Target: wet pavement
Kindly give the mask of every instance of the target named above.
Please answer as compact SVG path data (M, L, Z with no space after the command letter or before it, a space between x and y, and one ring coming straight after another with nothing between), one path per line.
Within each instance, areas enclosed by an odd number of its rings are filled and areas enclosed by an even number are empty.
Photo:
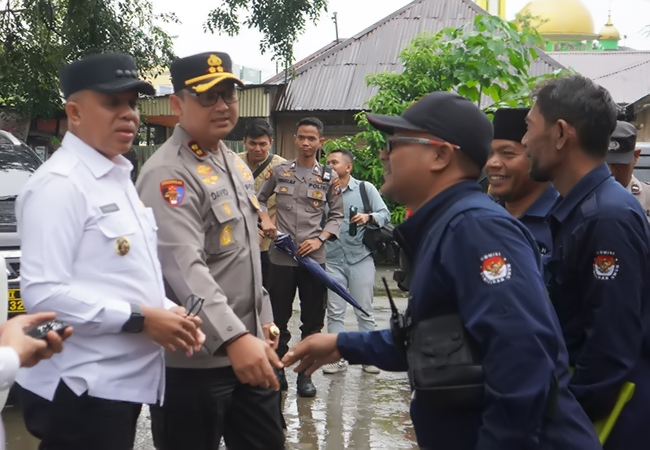
M410 393L405 373L382 372L378 375L368 374L362 371L360 366L350 366L346 372L332 375L325 375L319 370L312 378L319 392L313 400L296 397L296 376L291 369L287 371L289 389L284 398L284 412L287 425L287 450L319 450L418 449L408 412ZM3 413L8 443L7 450L36 450L39 443L26 432L19 412L14 408L6 408ZM145 407L140 418L135 450L154 450L151 439L149 414ZM390 311L388 299L384 296L376 296L374 301L375 317L378 328L387 327ZM290 323L294 343L299 337L299 315L296 310ZM391 282L391 289L399 309L406 308L406 300ZM348 307L346 318L346 330L356 330L356 320L353 311ZM384 295L383 290L378 283L375 295ZM390 270L378 272L378 277L384 273L390 280ZM298 309L299 304L296 300L293 308Z

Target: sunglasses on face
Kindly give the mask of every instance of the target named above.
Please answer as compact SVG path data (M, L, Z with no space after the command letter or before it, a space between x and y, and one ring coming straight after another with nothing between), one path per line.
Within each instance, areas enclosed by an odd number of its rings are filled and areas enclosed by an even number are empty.
M434 145L442 145L446 144L450 145L454 149L459 151L460 147L456 145L443 141L421 138L397 137L392 137L387 140L387 153L389 154L401 145L406 144Z
M205 299L192 294L188 298L185 303L187 312L185 317L192 317L198 315L202 309Z
M226 104L233 104L239 101L241 89L234 86L233 87L223 92L213 91L208 91L199 93L195 93L187 91L186 94L195 97L200 105L204 107L210 107L216 105L221 97Z

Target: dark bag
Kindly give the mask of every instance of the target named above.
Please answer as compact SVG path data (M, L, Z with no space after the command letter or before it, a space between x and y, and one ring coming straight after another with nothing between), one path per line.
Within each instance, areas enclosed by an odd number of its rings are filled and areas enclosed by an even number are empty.
M393 225L389 223L381 228L371 228L367 226L364 233L363 242L372 253L385 251L387 248L392 247L395 242L393 236ZM370 206L367 192L365 186L366 182L361 181L360 184L360 193L362 198L364 213L369 214L373 212Z

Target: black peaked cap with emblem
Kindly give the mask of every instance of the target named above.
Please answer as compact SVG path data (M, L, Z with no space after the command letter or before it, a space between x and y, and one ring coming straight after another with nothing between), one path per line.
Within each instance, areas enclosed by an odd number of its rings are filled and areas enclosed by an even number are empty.
M129 55L116 53L106 53L90 55L66 65L59 72L62 91L65 98L79 91L87 89L102 93L111 94L135 90L143 94L151 96L155 94L155 89L151 84L139 79L137 66L133 58Z
M636 128L632 123L621 121L617 121L616 127L611 137L606 162L609 164L631 164L634 159L634 151L636 146L637 132Z
M393 135L397 130L426 132L451 144L459 146L461 151L477 164L480 168L484 168L491 150L491 145L493 138L493 126L489 119L476 105L466 98L455 93L438 91L428 94L413 104L400 116L387 116L375 114L367 114L369 122L375 129Z
M527 131L527 125L525 120L531 108L503 108L495 111L493 119L494 135L494 139L507 140L521 143L522 140Z
M190 56L176 60L170 65L170 70L174 91L178 92L184 89L189 89L197 93L205 92L222 81L231 80L243 87L244 83L232 73L232 61L228 54L220 52L208 52Z

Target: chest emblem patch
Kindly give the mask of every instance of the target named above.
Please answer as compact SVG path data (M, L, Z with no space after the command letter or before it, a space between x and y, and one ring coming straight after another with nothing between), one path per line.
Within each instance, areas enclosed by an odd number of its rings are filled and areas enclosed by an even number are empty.
M265 176L265 180L266 180L270 179L273 173L273 171L271 170L267 172Z
M203 182L209 185L216 185L217 182L219 178L217 174L213 175L203 178Z
M232 229L230 225L226 225L223 229L220 235L220 241L221 245L226 246L232 243Z
M232 216L232 214L233 214L231 209L229 203L225 202L227 203L223 203L222 207L227 216Z
M123 236L121 236L116 240L115 245L115 250L117 254L121 256L125 256L130 250L130 243L129 239Z
M212 172L212 168L209 166L203 164L199 164L197 167L197 173L200 175L207 175L211 173Z
M598 251L594 259L593 272L595 278L601 280L609 280L615 278L619 269L618 260L614 252L608 251Z
M323 194L319 191L314 191L312 195L313 195L313 197L317 199L321 199L323 198Z
M160 182L160 191L163 198L169 205L173 206L177 206L181 204L184 198L185 194L184 181L177 179L170 179Z
M242 170L241 175L244 180L251 180L252 178L252 173L249 171L251 170L245 169L247 170Z
M510 264L500 252L495 252L484 255L481 259L481 277L486 284L499 284L511 278L511 273L512 269Z
M285 177L289 177L292 175L288 172L284 172L283 175Z

